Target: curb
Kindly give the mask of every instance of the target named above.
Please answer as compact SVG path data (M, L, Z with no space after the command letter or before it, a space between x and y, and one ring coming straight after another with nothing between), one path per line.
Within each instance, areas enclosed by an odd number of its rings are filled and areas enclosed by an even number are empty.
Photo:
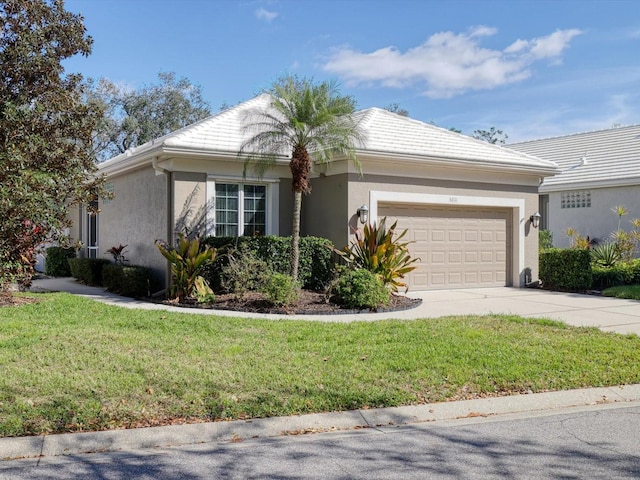
M239 442L245 439L261 438L406 425L420 423L531 412L547 412L556 409L640 401L640 384L622 386L584 389L486 398L411 406L269 418L143 428L135 429L49 435L34 437L0 438L0 461L19 459L102 452L176 446L203 443L226 442Z

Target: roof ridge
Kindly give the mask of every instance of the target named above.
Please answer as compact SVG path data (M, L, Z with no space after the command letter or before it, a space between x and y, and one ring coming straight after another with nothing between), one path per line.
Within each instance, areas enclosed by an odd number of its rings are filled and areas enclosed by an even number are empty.
M574 137L584 135L588 135L606 132L611 131L617 131L627 129L635 128L639 128L640 124L632 124L630 125L626 125L586 131L569 134L553 136L545 137L518 142L508 144L505 146L519 145L541 141L566 138L570 137Z

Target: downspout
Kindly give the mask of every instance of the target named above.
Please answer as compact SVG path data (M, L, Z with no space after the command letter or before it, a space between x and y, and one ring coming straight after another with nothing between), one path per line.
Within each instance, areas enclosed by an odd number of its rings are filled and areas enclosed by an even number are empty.
M166 179L166 187L167 195L166 199L167 203L166 234L166 238L169 244L173 244L173 227L172 223L173 213L173 193L172 172L158 165L158 157L154 156L152 159L152 166L157 175L165 175ZM171 268L168 262L166 263L165 280L165 290L168 291L170 287L171 273Z

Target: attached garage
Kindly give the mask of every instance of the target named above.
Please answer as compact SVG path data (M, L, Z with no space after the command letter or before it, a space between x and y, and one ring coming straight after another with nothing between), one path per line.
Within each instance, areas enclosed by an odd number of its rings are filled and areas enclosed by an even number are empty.
M409 246L412 255L421 259L415 264L417 268L409 274L408 283L413 290L445 288L463 288L505 286L511 282L509 277L511 252L511 211L508 209L409 204L383 204L378 205L378 218L387 217L387 226L397 219L399 230L408 229L406 239L412 242Z

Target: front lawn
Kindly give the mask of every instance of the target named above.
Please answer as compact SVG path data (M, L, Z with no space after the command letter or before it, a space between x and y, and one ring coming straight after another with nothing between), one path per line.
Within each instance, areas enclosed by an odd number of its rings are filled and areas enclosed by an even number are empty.
M613 297L625 299L629 299L640 300L640 285L620 285L622 286L617 286L606 289L602 293L603 296Z
M635 383L640 383L640 338L569 327L557 322L530 320L512 316L454 317L413 321L390 321L343 324L285 320L271 321L124 309L61 293L41 295L39 303L0 308L0 437L72 431L83 431L175 423L296 414L424 403L479 396Z

